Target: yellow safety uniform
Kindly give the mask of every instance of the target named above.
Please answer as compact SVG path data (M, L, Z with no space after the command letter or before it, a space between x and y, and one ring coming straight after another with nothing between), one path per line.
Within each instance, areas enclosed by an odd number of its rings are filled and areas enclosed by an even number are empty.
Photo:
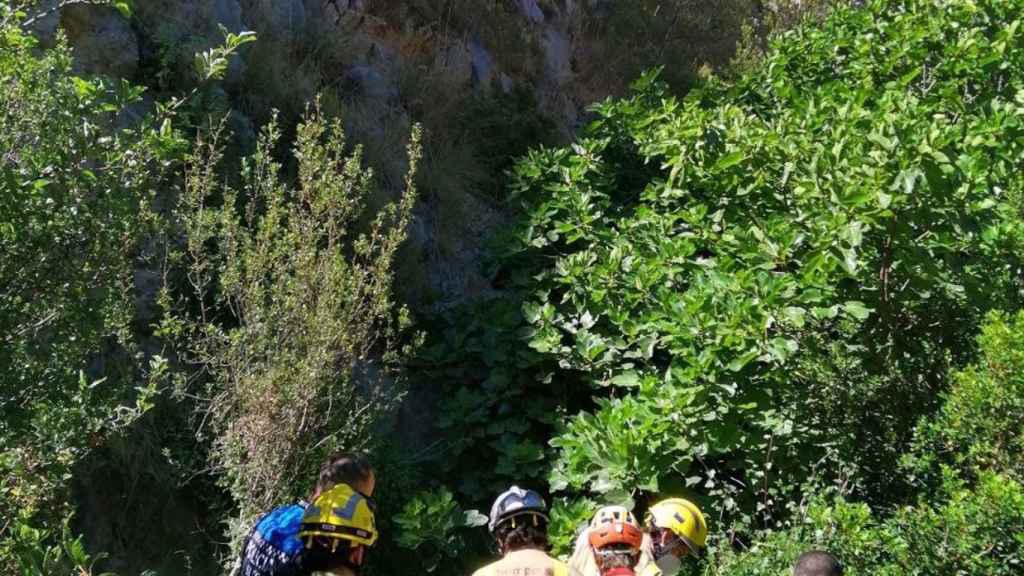
M507 553L503 558L484 567L474 572L473 576L581 576L578 572L558 560L551 557L543 551L535 549L523 549Z

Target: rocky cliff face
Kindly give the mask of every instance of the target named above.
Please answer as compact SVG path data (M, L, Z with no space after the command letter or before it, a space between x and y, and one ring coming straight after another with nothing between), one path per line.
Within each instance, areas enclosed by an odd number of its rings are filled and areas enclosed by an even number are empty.
M270 108L298 111L319 93L341 102L350 132L370 149L368 155L385 182L396 186L404 169L399 135L415 120L428 124L427 170L448 176L425 189L411 233L413 245L402 273L414 278L413 304L442 308L492 293L487 278L479 271L483 245L490 232L506 221L500 192L482 191L473 182L473 150L444 131L469 98L495 92L526 91L534 97L537 113L552 121L564 141L573 133L589 103L620 92L640 68L665 62L668 74L695 69L706 61L720 65L730 56L742 18L719 6L710 17L698 2L617 2L613 0L442 0L407 2L388 0L136 0L131 19L110 7L87 4L71 4L42 19L35 27L45 41L52 42L59 26L68 35L79 71L126 78L168 93L190 87L193 53L220 44L222 31L256 30L263 44L236 59L221 92L243 147L252 143L254 126L267 119ZM42 8L54 8L58 0L46 0ZM447 108L449 119L437 110Z

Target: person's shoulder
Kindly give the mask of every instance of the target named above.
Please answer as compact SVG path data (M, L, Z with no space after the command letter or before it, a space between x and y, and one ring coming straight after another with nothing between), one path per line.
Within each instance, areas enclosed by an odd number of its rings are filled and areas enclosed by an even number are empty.
M580 571L575 567L549 555L554 569L554 576L582 576Z
M489 563L473 572L472 576L492 576L494 571L494 567L501 562L501 559L494 561Z

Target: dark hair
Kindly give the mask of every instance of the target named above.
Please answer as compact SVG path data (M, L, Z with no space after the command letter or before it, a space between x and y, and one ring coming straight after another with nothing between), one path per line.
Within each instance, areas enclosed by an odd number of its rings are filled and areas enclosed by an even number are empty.
M814 550L803 553L798 559L793 569L793 576L842 576L843 572L842 564L833 556L827 552Z
M338 484L346 484L351 485L367 481L374 470L366 456L360 453L348 452L338 452L331 455L321 466L315 490L310 499L312 501L321 494L329 490Z
M549 545L547 529L547 522L541 515L520 515L513 520L505 521L496 528L494 534L502 553L506 553L522 549L532 548L546 550ZM533 518L537 519L535 525Z

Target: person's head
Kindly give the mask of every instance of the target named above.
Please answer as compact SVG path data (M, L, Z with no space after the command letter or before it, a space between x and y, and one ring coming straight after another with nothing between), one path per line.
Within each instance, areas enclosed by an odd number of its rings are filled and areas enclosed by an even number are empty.
M843 572L842 564L833 556L827 552L814 550L803 553L796 562L793 568L793 576L842 576Z
M639 560L643 537L643 533L633 514L621 506L606 506L597 511L588 530L588 541L593 552L595 561L602 575L630 574Z
M510 489L499 495L492 506L488 526L496 541L502 555L521 549L546 549L548 544L546 503L536 491L522 489L513 485Z
M666 576L670 576L681 568L681 559L688 555L699 556L701 548L705 545L708 529L706 521L702 513L694 503L680 498L670 498L654 504L648 511L646 522L650 535L653 555L656 563Z
M378 536L375 524L375 506L372 500L346 483L339 483L320 495L306 508L298 535L305 547L304 563L311 572L358 572L363 562L366 548L374 544Z
M372 467L365 455L352 452L338 452L333 454L322 464L315 489L310 499L311 502L338 484L346 484L367 497L371 497L375 487L375 475Z

